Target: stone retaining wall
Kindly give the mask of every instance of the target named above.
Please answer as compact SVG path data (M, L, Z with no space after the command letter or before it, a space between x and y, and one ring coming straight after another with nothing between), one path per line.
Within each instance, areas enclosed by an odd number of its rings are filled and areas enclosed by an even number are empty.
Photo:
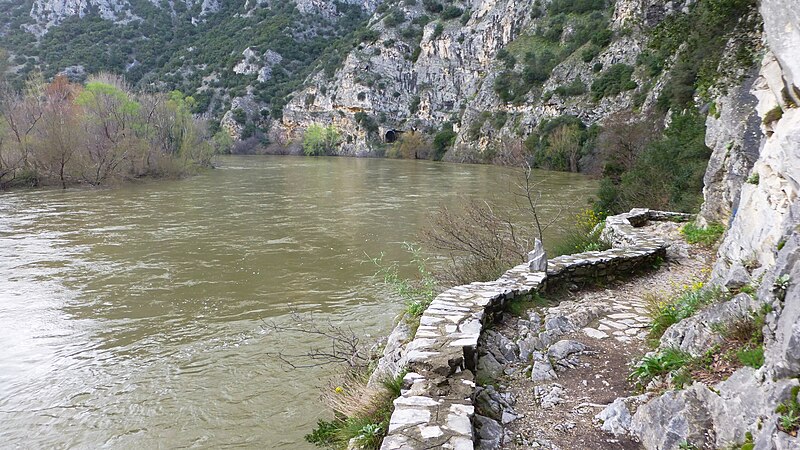
M454 449L473 449L473 394L475 386L474 375L478 357L478 341L484 326L503 312L507 302L545 289L548 284L588 280L628 271L666 256L667 243L649 236L639 228L652 220L688 220L688 215L634 208L631 212L607 218L602 238L612 244L612 249L560 256L549 260L547 272L531 272L527 264L515 266L493 282L478 282L449 289L436 297L420 318L420 325L413 340L406 346L407 373L402 395L394 401L395 408L381 450Z

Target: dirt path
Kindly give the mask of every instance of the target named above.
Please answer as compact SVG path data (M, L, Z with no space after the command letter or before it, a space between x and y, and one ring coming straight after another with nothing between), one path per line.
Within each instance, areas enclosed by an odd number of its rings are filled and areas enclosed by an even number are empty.
M556 449L639 449L639 444L626 438L620 439L600 430L595 415L616 398L635 394L635 388L628 380L631 364L649 350L646 340L649 324L646 298L648 294L671 296L694 283L705 279L713 259L712 250L686 244L674 223L664 222L649 226L651 232L663 236L671 242L667 260L658 269L624 280L612 281L606 286L564 293L549 299L555 306L537 311L546 324L549 318L568 316L573 324L576 316L585 318L578 329L564 334L558 339L576 341L586 348L557 363L550 357L557 379L534 382L531 378L531 363L526 361L506 365L507 376L499 382L502 392L509 393L517 400L514 409L520 417L506 425L506 442L502 447L510 449L547 448ZM507 318L496 330L516 343L521 337L520 318Z

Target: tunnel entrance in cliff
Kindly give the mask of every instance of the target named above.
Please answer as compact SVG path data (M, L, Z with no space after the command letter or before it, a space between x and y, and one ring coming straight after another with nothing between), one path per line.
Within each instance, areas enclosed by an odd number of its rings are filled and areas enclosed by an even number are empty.
M393 143L397 141L403 132L399 130L395 130L391 129L393 130L388 130L385 134L385 142L388 143Z

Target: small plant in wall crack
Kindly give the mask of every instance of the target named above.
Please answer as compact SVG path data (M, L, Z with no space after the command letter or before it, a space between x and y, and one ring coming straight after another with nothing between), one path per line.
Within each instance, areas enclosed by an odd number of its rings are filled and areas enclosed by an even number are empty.
M773 284L773 292L775 293L776 297L783 301L785 297L788 288L791 282L791 277L787 274L783 274L776 278Z
M791 391L789 399L783 401L776 409L776 413L780 414L778 421L778 428L782 431L796 437L800 428L800 403L798 403L798 393L800 393L800 386L794 386Z

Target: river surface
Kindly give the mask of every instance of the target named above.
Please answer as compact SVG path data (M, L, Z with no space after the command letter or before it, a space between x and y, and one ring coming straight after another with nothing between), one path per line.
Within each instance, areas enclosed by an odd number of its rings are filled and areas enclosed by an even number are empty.
M509 206L516 173L504 167L350 158L227 157L217 160L219 168L186 180L154 182L111 189L36 190L0 193L0 448L313 448L301 438L327 413L318 403L318 395L330 368L292 370L272 357L273 352L301 353L315 343L306 335L272 333L263 323L290 324L292 311L351 326L359 333L376 338L388 332L403 303L373 276L376 269L366 258L385 252L384 261L396 261L408 271L410 259L401 243L412 240L427 222L427 214L444 204L460 204L460 195ZM543 216L566 206L573 212L586 206L586 199L595 189L594 182L573 174L536 172L543 194Z

